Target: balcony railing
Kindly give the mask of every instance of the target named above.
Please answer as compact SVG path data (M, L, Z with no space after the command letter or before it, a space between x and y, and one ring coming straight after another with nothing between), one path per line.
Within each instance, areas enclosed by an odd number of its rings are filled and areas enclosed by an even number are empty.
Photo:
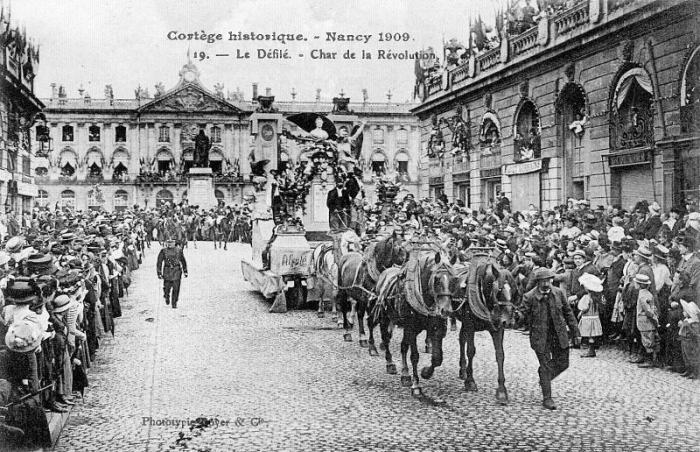
M500 167L502 162L501 155L501 151L500 146L489 146L485 147L482 147L480 159L480 169L484 169Z
M477 66L481 72L485 71L497 65L500 61L500 49L496 48L488 51L476 57L477 59Z
M515 57L523 54L532 49L537 47L538 27L532 27L532 28L517 36L511 40L512 57Z
M429 171L429 177L434 177L441 176L444 172L443 168L442 161L436 160L437 161L432 161L430 162Z
M557 36L560 36L589 22L589 2L587 1L581 3L562 13L554 18L555 30Z
M466 172L470 171L470 164L469 160L465 161L462 160L462 157L456 157L452 172L453 174Z

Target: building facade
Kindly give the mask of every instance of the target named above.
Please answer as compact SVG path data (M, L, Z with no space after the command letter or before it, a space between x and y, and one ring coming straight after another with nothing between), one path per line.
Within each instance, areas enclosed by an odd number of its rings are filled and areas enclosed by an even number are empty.
M34 80L38 70L39 58L38 49L30 42L25 32L8 24L3 9L0 13L0 24L3 28L0 32L0 81L0 201L4 206L4 212L13 211L17 218L33 208L33 200L38 191L31 173L32 162L35 156L47 151L46 131L41 111L44 105L34 94ZM39 130L39 136L35 135L35 130Z
M641 200L656 201L665 209L681 204L697 204L700 187L700 51L699 11L696 2L679 0L581 0L540 19L533 27L515 36L504 33L497 47L464 58L441 72L418 82L423 102L413 110L420 118L422 135L421 192L434 196L443 192L451 199L460 198L475 209L492 205L499 190L511 199L513 209L550 209L571 199L589 199L592 205L620 205L628 210Z
M242 203L245 195L254 192L250 180L250 161L271 160L268 169L297 164L304 157L301 146L287 135L298 133L297 126L284 118L301 113L318 113L331 118L339 130L364 123L362 155L359 164L364 170L367 194L371 197L372 172L389 174L404 182L406 190L417 193L419 184L419 163L420 133L417 120L409 111L416 105L390 103L352 102L341 95L332 102L321 102L318 90L316 102L276 102L268 88L265 95L258 95L257 84L253 84L252 100L245 100L241 91L224 93L222 84L216 85L212 91L201 85L199 70L190 61L181 70L179 83L167 91L159 83L152 98L145 89L137 88L133 99L115 99L111 87L106 86L104 99L94 99L82 90L78 98L69 98L63 87L52 85L52 97L45 100L45 112L54 150L48 157L37 160L33 167L38 186L38 199L41 205L79 210L103 208L119 210L137 204L151 208L166 200L178 202L187 197L187 169L192 165L195 137L202 128L212 144L208 160L215 175L216 196L227 204Z

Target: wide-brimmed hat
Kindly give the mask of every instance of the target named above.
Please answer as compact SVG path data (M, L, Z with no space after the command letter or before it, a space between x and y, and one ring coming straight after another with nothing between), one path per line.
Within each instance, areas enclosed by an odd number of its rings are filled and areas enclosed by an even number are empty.
M68 243L72 241L76 238L76 235L74 233L70 232L66 233L61 235L61 242L64 243Z
M53 260L52 256L40 253L36 253L31 255L27 260L27 267L30 273L36 273L40 274L51 273L57 268L53 264Z
M700 308L697 304L693 302L689 302L685 300L681 299L680 302L683 308L683 311L695 322L700 322Z
M647 285L651 284L651 280L647 275L640 273L639 273L634 277L634 281L638 283L639 284Z
M16 236L9 239L5 247L6 251L9 253L17 253L21 251L23 247L25 241L24 237L20 236Z
M669 249L666 247L662 245L658 245L653 248L653 255L661 259L666 259Z
M56 297L53 302L54 306L53 311L54 313L58 313L63 312L78 304L74 299L65 294L63 294Z
M578 280L580 284L584 287L585 290L592 292L599 293L603 291L603 287L602 282L598 277L589 273L584 273Z
M579 256L585 259L587 258L585 251L578 249L572 253L572 257L576 257Z
M4 293L7 300L17 305L35 303L39 297L41 299L41 292L39 287L34 280L28 279L11 279L8 283Z
M43 338L43 333L36 319L32 317L25 317L13 323L9 328L5 337L5 345L12 351L18 353L24 353L32 351L39 347Z
M636 250L635 249L634 254L636 254L643 258L648 259L648 260L652 258L652 253L647 246L641 246Z
M660 213L661 209L660 205L656 202L655 202L649 206L648 209L650 213L655 213L653 214Z

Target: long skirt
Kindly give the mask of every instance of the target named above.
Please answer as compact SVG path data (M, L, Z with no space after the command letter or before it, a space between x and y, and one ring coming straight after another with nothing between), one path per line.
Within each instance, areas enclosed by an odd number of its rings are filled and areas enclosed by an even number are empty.
M691 371L696 377L700 377L700 336L694 335L688 335L684 336L681 336L681 345L683 357L687 370Z
M594 314L595 315L583 315L579 323L579 327L580 333L582 337L598 337L603 335L602 328L600 319L598 315Z

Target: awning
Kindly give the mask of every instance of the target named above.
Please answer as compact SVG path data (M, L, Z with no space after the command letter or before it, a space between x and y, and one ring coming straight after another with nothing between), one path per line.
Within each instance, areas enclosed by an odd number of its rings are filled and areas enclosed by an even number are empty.
M47 168L47 169L51 166L47 157L35 157L34 160L34 164L35 168Z
M163 151L158 152L157 156L156 157L158 161L169 161L173 158L172 154L168 151L163 150Z
M223 160L223 156L220 151L211 151L209 155L209 161L221 161Z
M116 168L120 162L124 164L124 166L128 166L128 162L129 158L128 154L124 151L122 150L118 150L113 153L112 159L113 163L113 164Z
M194 160L193 155L193 151L190 149L186 150L185 150L183 154L183 157L185 161L192 161Z
M58 161L58 166L62 168L63 167L68 163L69 164L74 168L77 168L77 160L76 155L72 152L67 152L65 151L60 154Z
M86 156L86 162L88 167L90 167L94 164L95 164L100 167L102 167L102 155L100 152L96 151L90 151Z
M626 98L631 88L636 84L645 91L649 93L650 96L653 96L653 87L649 75L641 68L634 68L623 75L618 84L616 91L616 103L618 110Z
M405 162L409 161L408 153L407 155L405 152L401 152L396 155L396 161L401 162Z
M372 155L372 161L375 162L384 162L386 159L383 153L378 152Z

